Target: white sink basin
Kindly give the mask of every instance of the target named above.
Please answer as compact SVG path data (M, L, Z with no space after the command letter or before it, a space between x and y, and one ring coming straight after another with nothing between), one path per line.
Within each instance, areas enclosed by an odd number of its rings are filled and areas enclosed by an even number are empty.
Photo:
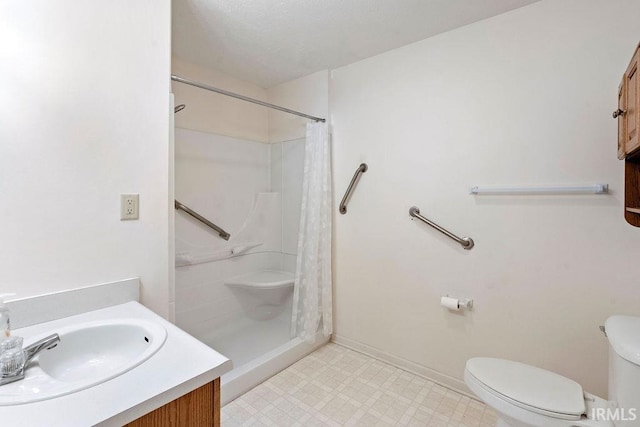
M94 386L120 375L138 366L159 350L166 340L166 329L159 324L137 319L120 319L90 322L66 327L33 337L25 337L25 346L53 333L58 333L60 341L55 348L41 352L28 367L24 379L7 385L0 386L0 405L14 405L49 399L81 390Z

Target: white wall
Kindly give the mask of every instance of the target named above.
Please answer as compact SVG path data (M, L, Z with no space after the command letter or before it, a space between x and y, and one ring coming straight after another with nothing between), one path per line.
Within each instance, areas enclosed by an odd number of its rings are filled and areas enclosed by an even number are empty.
M176 105L185 104L187 108L176 114L175 118L177 127L233 137L241 139L264 142L268 142L268 114L267 109L261 106L177 82L172 82ZM174 56L172 60L172 73L184 78L217 87L229 91L264 101L267 101L267 91L260 87L213 69L207 69Z
M335 197L336 207L357 165L364 161L370 165L350 201L348 214L335 216L335 330L337 336L461 380L466 359L476 355L508 358L554 370L580 382L587 390L606 396L607 342L598 328L611 313L640 314L640 287L637 280L640 231L626 224L623 217L623 164L616 159L616 123L610 116L616 105L617 86L638 41L637 21L640 5L638 1L548 0L334 70L331 78ZM556 196L468 196L468 186L493 184L522 185L608 182L610 195ZM420 207L424 215L460 235L473 237L477 246L469 252L422 223L411 221L407 213L412 204ZM473 312L453 315L438 305L441 294L474 298Z
M0 241L0 292L16 292L23 296L72 288L137 276L142 279L142 302L161 315L167 315L169 280L169 133L170 1L122 1L99 2L34 0L29 2L3 2L0 11L0 88L4 101L0 106ZM121 193L140 193L140 221L119 221L119 197Z
M329 70L324 70L313 74L272 87L267 90L268 102L313 116L323 118L328 118L329 112ZM268 109L269 127L269 142L275 142L288 141L305 137L308 119L273 109Z

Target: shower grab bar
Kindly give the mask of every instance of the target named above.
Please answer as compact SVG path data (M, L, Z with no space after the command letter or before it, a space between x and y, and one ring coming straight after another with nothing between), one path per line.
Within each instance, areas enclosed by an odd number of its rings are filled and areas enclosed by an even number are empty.
M409 209L409 215L420 220L430 226L452 239L461 245L466 250L471 250L474 246L474 242L471 238L467 237L460 238L447 230L431 221L420 214L420 209L414 206Z
M230 234L215 224L205 218L199 214L188 207L174 199L174 206L176 210L181 210L194 218L212 229L219 233L219 236L225 240L229 240Z
M353 177L351 181L339 206L339 212L344 215L347 211L347 207L346 204L360 175L368 170L368 167L366 163L362 163L355 172Z

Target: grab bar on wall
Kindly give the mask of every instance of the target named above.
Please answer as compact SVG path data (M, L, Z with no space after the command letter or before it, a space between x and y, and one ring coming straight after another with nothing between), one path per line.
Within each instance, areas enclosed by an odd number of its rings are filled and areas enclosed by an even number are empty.
M194 218L212 229L219 233L219 236L225 240L229 240L230 234L221 228L199 214L176 200L174 200L174 206L176 210L181 210Z
M355 172L353 177L351 181L339 206L339 212L342 214L346 214L347 210L346 204L360 175L368 170L368 167L366 163L362 163Z
M474 241L469 237L465 237L461 238L457 236L426 218L420 214L420 209L414 206L409 209L409 215L420 220L430 226L452 239L461 245L464 249L468 250L472 249L474 245Z

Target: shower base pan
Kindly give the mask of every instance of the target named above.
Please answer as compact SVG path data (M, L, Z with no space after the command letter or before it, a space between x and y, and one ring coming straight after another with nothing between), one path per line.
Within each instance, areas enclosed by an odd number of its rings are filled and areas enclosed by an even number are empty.
M302 340L295 338L273 350L243 365L236 368L221 377L221 404L225 405L296 362L325 344L329 342L329 337L324 337L321 333L317 333L315 343L311 344Z

